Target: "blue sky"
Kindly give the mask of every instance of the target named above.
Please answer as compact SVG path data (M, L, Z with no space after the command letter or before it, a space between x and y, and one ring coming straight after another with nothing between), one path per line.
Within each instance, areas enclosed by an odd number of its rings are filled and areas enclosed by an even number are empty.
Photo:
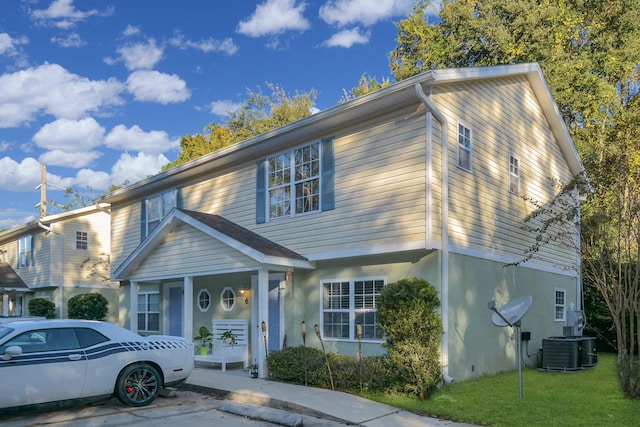
M261 1L161 0L2 0L0 19L0 229L14 227L37 218L41 164L47 164L48 198L66 204L61 188L71 187L88 196L102 195L111 184L132 183L159 172L162 166L177 157L181 135L200 133L211 121L223 122L226 113L247 98L247 88L269 93L266 83L278 84L288 92L318 90L317 109L334 107L346 91L356 86L363 72L380 80L390 76L389 53L394 48L397 32L394 24L411 12L415 0L265 0Z

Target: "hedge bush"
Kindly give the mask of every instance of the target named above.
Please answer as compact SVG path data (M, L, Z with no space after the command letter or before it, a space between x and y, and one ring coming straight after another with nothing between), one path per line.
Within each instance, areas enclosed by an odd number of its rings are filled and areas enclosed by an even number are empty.
M55 304L49 300L44 298L35 298L30 300L28 304L28 308L30 316L37 316L44 317L48 319L53 319L56 315Z
M387 350L390 364L396 369L396 384L400 391L416 394L420 399L427 398L438 386L442 378L442 369L440 359L440 345L443 329L439 311L440 303L436 289L425 280L418 278L405 278L384 287L377 302L378 324L384 331L386 340L383 345Z
M108 313L108 301L103 295L96 293L89 293L77 295L71 298L68 303L68 317L72 319L100 320L104 320Z

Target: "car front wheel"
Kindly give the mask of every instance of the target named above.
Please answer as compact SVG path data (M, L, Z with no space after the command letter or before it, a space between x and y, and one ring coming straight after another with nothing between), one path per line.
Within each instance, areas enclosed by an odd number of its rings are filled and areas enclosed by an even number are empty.
M153 367L147 364L135 364L128 366L122 370L118 377L115 393L117 398L125 405L137 407L147 405L154 401L158 395L161 387L161 380L158 371Z

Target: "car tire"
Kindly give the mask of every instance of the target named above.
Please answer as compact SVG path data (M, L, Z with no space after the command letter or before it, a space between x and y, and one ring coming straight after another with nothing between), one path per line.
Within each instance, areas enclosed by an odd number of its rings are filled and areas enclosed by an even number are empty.
M124 368L119 374L116 385L115 394L119 401L126 405L136 407L148 405L153 402L158 395L162 386L160 376L158 372L153 366L143 363L130 365Z

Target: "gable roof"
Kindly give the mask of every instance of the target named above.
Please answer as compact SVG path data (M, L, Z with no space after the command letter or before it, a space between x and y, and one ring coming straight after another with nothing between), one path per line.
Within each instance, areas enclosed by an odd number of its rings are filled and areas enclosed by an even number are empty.
M163 242L164 238L181 224L187 224L195 228L241 253L263 264L279 266L286 268L290 267L311 269L315 268L314 264L301 255L291 250L218 215L174 208L169 213L150 234L113 273L113 280L127 280L133 270L141 264Z
M517 76L523 76L529 83L537 99L573 175L577 175L584 169L571 137L537 62L497 66L442 69L431 70L393 84L387 87L356 98L281 127L216 151L101 197L100 200L111 203L116 203L137 198L179 185L197 177L231 165L263 157L270 153L278 151L294 143L328 136L342 127L359 120L367 120L407 106L420 102L414 88L418 83L425 89L436 86L461 82L468 82Z
M7 262L0 262L0 289L9 290L28 290L30 289L26 284Z

